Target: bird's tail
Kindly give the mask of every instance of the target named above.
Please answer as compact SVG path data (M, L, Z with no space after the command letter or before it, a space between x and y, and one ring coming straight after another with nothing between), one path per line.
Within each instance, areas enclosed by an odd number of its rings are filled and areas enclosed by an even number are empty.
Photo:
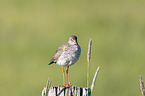
M52 63L56 63L52 60L50 60L48 64L49 65L54 64Z

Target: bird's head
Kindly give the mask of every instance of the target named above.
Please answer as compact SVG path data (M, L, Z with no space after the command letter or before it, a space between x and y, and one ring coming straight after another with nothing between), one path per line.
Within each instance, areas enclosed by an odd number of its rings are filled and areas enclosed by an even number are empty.
M77 37L74 35L73 35L69 37L69 39L68 43L72 45L76 45L77 43Z

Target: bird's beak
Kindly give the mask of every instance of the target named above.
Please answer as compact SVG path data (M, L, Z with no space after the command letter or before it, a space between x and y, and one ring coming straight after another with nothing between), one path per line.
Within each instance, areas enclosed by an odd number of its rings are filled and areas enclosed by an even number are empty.
M75 40L74 43L75 44L77 44Z

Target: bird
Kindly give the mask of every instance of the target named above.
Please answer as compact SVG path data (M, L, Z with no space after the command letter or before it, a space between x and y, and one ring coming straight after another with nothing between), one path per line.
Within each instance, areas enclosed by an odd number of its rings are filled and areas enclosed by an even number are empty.
M69 79L69 73L68 75L69 66L70 66L76 63L80 57L81 53L81 48L78 43L77 40L77 36L73 35L72 34L69 38L68 42L58 47L58 50L57 48L56 52L52 58L49 62L48 65L50 65L54 63L58 65L62 66L63 80L63 86L71 86L72 86ZM66 72L68 81L68 84L66 85L65 82L64 71L64 67L68 67L66 68Z

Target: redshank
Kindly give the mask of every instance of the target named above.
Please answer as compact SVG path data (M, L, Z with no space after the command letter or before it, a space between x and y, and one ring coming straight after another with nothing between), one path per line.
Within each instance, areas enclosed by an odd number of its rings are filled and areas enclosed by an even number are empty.
M73 35L69 37L69 41L68 42L64 44L59 47L58 48L56 51L56 52L52 58L49 62L48 66L49 65L50 65L54 63L58 64L56 65L60 65L62 66L63 80L63 84L64 82L63 86L72 86L70 83L68 72L69 68L69 66L74 64L79 58L81 53L81 49L77 41L77 37L74 35ZM67 67L66 72L68 80L68 85L65 85L64 69L64 67Z

